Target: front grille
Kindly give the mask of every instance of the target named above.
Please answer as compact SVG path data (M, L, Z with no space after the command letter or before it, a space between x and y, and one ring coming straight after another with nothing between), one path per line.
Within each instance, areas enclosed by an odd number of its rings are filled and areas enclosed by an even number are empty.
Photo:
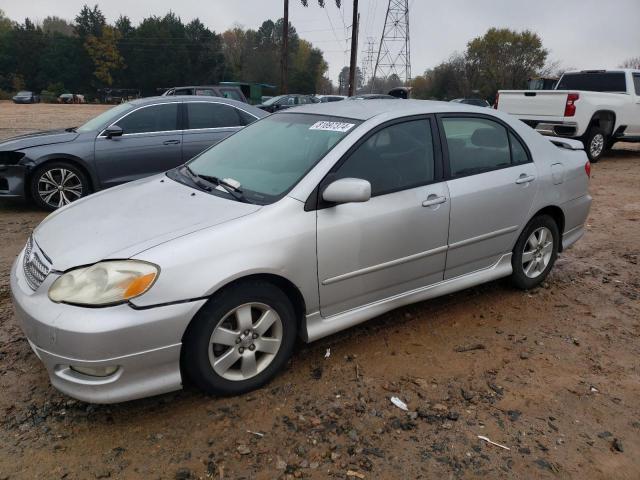
M27 283L35 291L43 282L51 270L51 262L35 242L32 236L30 236L26 245L23 260L23 269Z

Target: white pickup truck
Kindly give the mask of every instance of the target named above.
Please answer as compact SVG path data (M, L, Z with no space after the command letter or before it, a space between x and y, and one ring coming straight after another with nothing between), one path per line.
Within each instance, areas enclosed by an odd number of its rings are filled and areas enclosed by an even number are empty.
M611 148L617 141L640 142L640 70L622 69L618 70L591 70L565 73L558 82L554 90L500 90L494 107L513 115L545 135L580 139L583 143L590 160L595 163L607 148Z

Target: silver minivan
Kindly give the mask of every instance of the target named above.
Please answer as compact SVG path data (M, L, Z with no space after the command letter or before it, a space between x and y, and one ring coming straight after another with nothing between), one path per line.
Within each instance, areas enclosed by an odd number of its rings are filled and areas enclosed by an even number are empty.
M545 138L516 119L503 113L466 105L408 100L399 103L374 100L310 105L273 114L232 135L179 168L83 198L51 214L35 230L11 270L11 289L17 316L32 347L46 367L53 385L71 396L94 403L117 402L176 390L187 380L211 394L234 395L260 387L273 378L292 353L296 337L312 342L398 307L508 276L518 288L532 289L545 279L559 253L582 237L591 202L588 187L590 165L579 141Z

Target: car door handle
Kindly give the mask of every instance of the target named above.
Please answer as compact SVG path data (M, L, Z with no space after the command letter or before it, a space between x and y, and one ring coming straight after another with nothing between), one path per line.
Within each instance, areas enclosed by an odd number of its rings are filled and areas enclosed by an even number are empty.
M179 141L181 140L167 140L163 142L163 145L174 145L182 143Z
M535 180L535 176L534 175L530 175L522 174L516 181L515 183L518 184L524 184L529 183Z
M446 197L444 196L429 195L427 199L421 203L423 207L427 207L437 205L446 202Z

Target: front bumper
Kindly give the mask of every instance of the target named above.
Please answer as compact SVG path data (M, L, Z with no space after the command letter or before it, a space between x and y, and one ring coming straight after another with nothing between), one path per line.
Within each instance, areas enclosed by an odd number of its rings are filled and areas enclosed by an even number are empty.
M26 184L25 180L27 175L27 167L23 165L0 165L0 198L25 198Z
M16 316L34 351L47 369L52 385L62 392L77 399L93 403L115 403L159 394L180 389L182 384L180 369L181 338L188 324L205 300L177 304L145 309L135 309L126 304L102 308L87 308L55 303L49 300L47 291L58 275L51 272L37 291L32 291L25 281L22 266L23 251L15 261L11 271L10 285ZM90 368L105 367L118 367L114 373L101 377L80 373L70 367Z

